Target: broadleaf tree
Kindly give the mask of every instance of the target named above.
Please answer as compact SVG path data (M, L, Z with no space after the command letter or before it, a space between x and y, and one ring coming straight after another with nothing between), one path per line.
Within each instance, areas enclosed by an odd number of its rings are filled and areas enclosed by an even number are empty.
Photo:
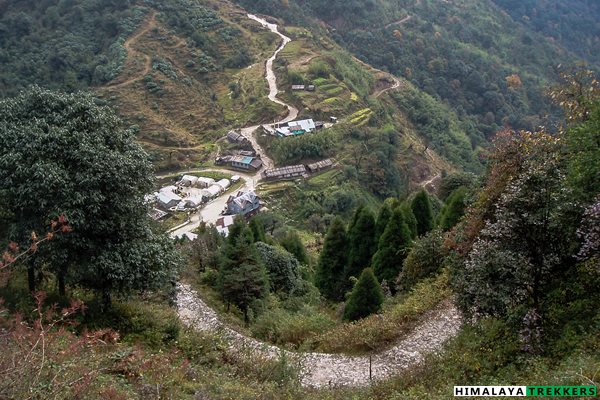
M34 231L43 232L49 221L60 215L66 216L72 229L71 233L52 240L35 258L40 262L30 264L29 273L30 290L35 288L34 266L45 265L57 276L59 290L63 295L67 284L83 286L101 292L108 306L111 292L127 292L131 290L155 288L174 281L178 258L168 237L152 230L143 196L153 191L153 170L147 155L136 142L133 131L127 128L111 108L99 105L91 94L66 94L33 87L12 98L0 101L0 183L2 195L13 216L9 223L11 236L18 239Z

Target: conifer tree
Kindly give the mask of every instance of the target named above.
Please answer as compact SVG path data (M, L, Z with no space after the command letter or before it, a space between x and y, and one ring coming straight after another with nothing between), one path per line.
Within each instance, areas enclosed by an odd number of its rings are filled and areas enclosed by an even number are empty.
M389 282L394 282L402 269L403 262L409 250L411 242L410 232L406 224L401 210L396 209L393 214L379 242L378 249L373 258L372 266L375 274L380 281L384 279Z
M255 242L261 242L266 243L266 236L265 229L263 224L260 220L256 218L252 218L252 219L249 224L249 226L253 234L254 243Z
M345 306L344 315L345 320L353 321L370 315L379 311L385 298L380 285L371 268L365 268L362 272L358 281L352 291Z
M417 238L418 234L417 227L417 221L411 207L411 205L408 201L404 201L404 202L400 204L399 208L402 213L404 220L408 227L412 238L413 239Z
M362 207L358 209L354 219L355 223L348 231L349 252L348 261L345 273L345 287L349 288L350 283L348 279L352 276L359 276L362 270L370 265L371 259L377 248L377 244L375 241L375 219L372 212L366 208Z
M385 229L385 228L391 217L393 213L388 201L384 202L379 211L376 222L376 229L375 227L376 235L376 242L378 242Z
M343 287L344 271L348 257L347 251L348 247L346 230L342 221L338 216L332 222L324 241L323 249L320 256L315 278L315 284L323 296L329 300L338 301L343 298Z
M219 276L219 285L224 300L235 304L243 311L245 320L248 323L248 314L249 308L252 302L257 299L264 298L268 292L268 279L266 270L264 266L260 261L253 241L253 237L250 228L246 226L242 226L242 228L224 247L223 253L220 261Z
M421 236L433 229L433 215L431 203L429 196L425 191L426 190L421 190L414 198L411 204L412 211L417 221L417 235Z
M460 219L464 214L466 205L464 204L468 189L464 187L461 187L452 192L452 193L448 198L446 206L443 209L441 213L440 226L445 231L449 230L457 224Z

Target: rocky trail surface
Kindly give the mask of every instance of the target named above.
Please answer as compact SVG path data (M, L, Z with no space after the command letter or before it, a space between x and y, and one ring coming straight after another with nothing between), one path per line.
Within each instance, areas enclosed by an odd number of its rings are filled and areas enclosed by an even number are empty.
M365 386L373 380L382 380L398 374L404 370L421 362L426 354L439 351L446 340L454 336L460 328L461 320L459 313L449 301L442 304L436 309L426 314L412 332L398 342L391 348L377 354L358 356L352 356L311 352L303 353L291 352L240 334L223 323L214 310L207 305L189 285L180 282L177 295L178 313L184 324L200 331L218 333L227 340L230 351L243 352L253 351L257 355L276 360L284 356L294 364L300 367L300 377L302 385L312 387Z

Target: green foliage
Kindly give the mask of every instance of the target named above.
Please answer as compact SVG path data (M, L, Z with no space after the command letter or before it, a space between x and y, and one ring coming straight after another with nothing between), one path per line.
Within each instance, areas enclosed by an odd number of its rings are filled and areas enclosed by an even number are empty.
M493 1L507 11L515 20L523 25L557 41L565 48L576 53L580 57L590 62L596 63L600 62L600 48L598 44L597 23L600 18L600 8L598 3L581 0L574 0L554 4L550 7L544 7L544 3L539 0L495 0Z
M575 234L573 225L566 223L568 216L573 212L572 205L568 200L572 195L566 184L564 176L564 161L560 155L560 141L544 133L531 134L522 132L510 139L509 146L517 146L525 152L516 156L522 159L519 173L504 190L495 207L493 218L487 221L472 249L463 269L458 269L457 286L459 303L465 312L504 317L517 314L522 317L522 306L538 311L545 294L556 278L567 271L572 263L569 258ZM504 163L511 163L511 159L505 159Z
M377 244L375 241L375 219L372 212L368 208L361 206L356 211L352 222L348 229L348 239L349 249L348 262L345 271L345 276L344 289L348 288L350 284L349 278L353 276L356 277L360 275L364 268L370 267L372 255L377 251Z
M417 284L408 295L393 305L385 305L383 312L349 324L342 324L316 337L314 341L317 349L324 352L345 353L355 353L368 352L387 347L409 332L426 312L434 308L441 302L451 297L452 293L448 281L448 273L442 273L435 277L425 279Z
M261 339L266 340L272 343L283 345L291 345L297 348L304 343L308 342L317 335L334 327L336 323L328 315L310 306L305 306L297 312L291 312L281 308L267 311L260 315L254 323L251 328L253 335Z
M443 248L443 236L442 231L438 229L434 229L413 242L412 247L404 260L402 270L396 282L398 289L405 291L411 288L419 281L437 272L443 267L445 255Z
M281 138L274 141L271 146L270 151L274 159L277 164L287 164L297 162L306 159L321 159L331 156L335 145L335 135L327 131L319 131L294 137Z
M445 231L449 230L456 225L465 213L466 204L466 200L469 190L465 187L460 187L455 190L452 193L448 198L446 204L440 213L439 226Z
M440 200L446 202L449 196L457 189L461 187L472 188L475 186L477 180L477 176L471 173L458 172L454 172L442 177L442 179L438 190L437 191L437 195Z
M433 229L434 224L433 213L431 203L429 196L425 190L421 190L413 199L411 203L411 208L417 222L417 235L421 236Z
M397 207L402 213L404 220L408 227L411 235L411 238L414 239L418 237L417 224L417 220L413 211L411 207L411 203L407 200L405 200Z
M569 185L573 188L578 199L588 205L600 191L600 144L600 137L598 133L600 130L600 101L597 101L592 107L587 120L571 128L565 133L567 142L567 149L569 153L569 159L567 169Z
M135 142L133 132L124 128L120 120L111 109L96 105L92 96L85 94L70 95L43 90L35 87L14 98L0 102L0 176L3 194L14 216L9 222L12 236L19 242L30 236L31 231L46 232L49 221L61 215L65 215L73 231L52 240L37 253L36 259L48 265L58 278L61 292L66 283L99 290L109 301L111 292L125 292L158 288L175 279L179 261L168 236L152 231L143 196L152 190L152 169L147 156Z
M402 269L402 264L408 253L411 245L411 237L409 229L405 222L402 212L396 208L386 227L383 234L379 240L378 249L373 257L372 266L375 274L380 281L386 280L390 285L395 281Z
M260 219L254 218L249 222L249 227L253 233L253 237L255 242L261 242L265 243L267 242L265 229L264 225Z
M380 310L384 300L384 296L381 288L371 268L365 268L362 272L358 281L352 291L344 309L344 319L352 321L363 318Z
M198 236L191 244L191 251L190 258L192 263L197 269L199 271L213 270L218 268L218 261L219 249L222 245L224 241L223 236L219 233L214 225L207 225L203 222L196 231Z
M344 271L348 257L348 241L344 224L340 218L336 217L332 222L327 233L320 256L315 277L315 284L323 296L329 300L338 301L343 299L343 289Z
M276 291L281 291L287 293L297 292L301 289L300 280L300 266L298 260L290 253L282 249L259 241L256 245L260 260L265 267L269 275L269 279L271 286L271 290Z
M76 0L69 2L49 1L45 2L12 0L2 5L6 12L1 12L0 23L2 33L0 37L0 78L2 82L0 93L2 97L13 95L30 84L37 84L56 89L71 91L106 82L115 78L121 71L126 55L123 45L125 38L135 31L145 16L146 9L126 2L117 2L106 0Z
M243 311L247 323L249 319L248 313L250 306L255 300L264 298L268 294L269 285L267 272L264 266L260 261L255 247L250 229L238 222L241 227L230 232L227 242L223 249L219 267L219 287L224 300L233 303ZM237 226L233 224L232 228Z
M301 239L296 230L288 230L284 235L279 241L281 246L289 252L302 264L309 265L309 259L307 254L306 249Z
M376 235L375 239L378 243L388 223L392 216L392 209L389 201L385 201L381 207L378 214L376 222L375 237Z

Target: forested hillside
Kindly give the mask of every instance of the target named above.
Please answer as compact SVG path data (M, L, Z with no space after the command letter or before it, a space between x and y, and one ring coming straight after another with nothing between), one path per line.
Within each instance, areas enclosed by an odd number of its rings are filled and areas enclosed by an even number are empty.
M21 89L33 83L64 90L76 90L110 81L121 73L126 54L122 46L125 39L135 31L143 19L146 9L127 1L94 0L90 1L78 0L63 1L9 0L0 3L0 96L14 95Z
M480 143L482 136L489 136L505 125L521 128L532 129L540 125L550 126L561 114L546 99L544 92L549 83L557 80L556 67L561 63L568 65L575 61L559 43L553 43L531 29L515 21L490 1L457 0L440 2L431 0L415 1L404 0L398 1L374 0L363 2L329 1L312 0L280 2L240 0L242 4L252 9L280 16L294 23L305 23L313 18L323 22L323 27L342 45L363 60L409 80L427 93L449 104L465 123L466 129L473 143Z
M594 64L600 63L600 3L593 0L578 0L558 1L536 0L492 0L504 9L517 21L527 27L541 33L548 38L559 43L582 59Z

